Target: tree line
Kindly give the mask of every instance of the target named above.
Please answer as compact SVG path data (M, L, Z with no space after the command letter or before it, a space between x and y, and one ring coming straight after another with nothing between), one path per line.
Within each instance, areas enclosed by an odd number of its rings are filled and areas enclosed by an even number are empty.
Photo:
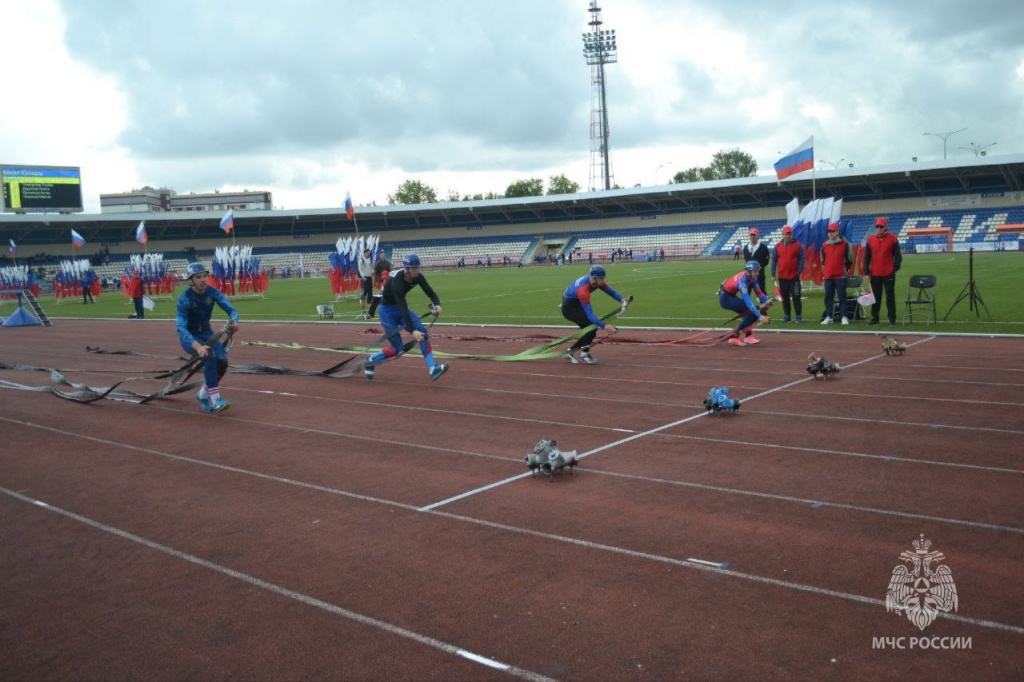
M579 193L580 185L563 175L549 177L546 192L542 178L536 178L518 180L508 185L503 194L491 192L485 194L463 195L451 189L446 197L440 198L436 189L418 180L407 179L398 186L394 193L387 196L388 205L405 205L484 200ZM675 184L757 176L758 165L749 153L735 148L720 151L714 154L709 165L693 167L675 174L672 179ZM616 184L615 189L623 188Z

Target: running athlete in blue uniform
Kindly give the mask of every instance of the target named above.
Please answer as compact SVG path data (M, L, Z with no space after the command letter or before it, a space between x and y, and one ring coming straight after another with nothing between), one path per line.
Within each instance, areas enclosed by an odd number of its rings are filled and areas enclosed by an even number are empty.
M754 291L760 304L767 303L770 299L761 289L757 282L761 269L761 263L752 260L746 263L744 271L725 280L719 290L719 303L722 308L741 314L746 313L729 339L730 344L740 346L756 344L760 341L753 336L752 332L754 323L767 324L769 320L751 298L750 291Z
M564 318L575 323L582 329L593 324L599 329L605 329L613 334L616 330L615 325L605 324L594 312L591 305L591 293L599 289L620 303L628 304L620 293L608 286L605 281L606 275L605 267L594 265L587 275L582 276L569 285L563 295L561 310ZM590 347L597 332L597 328L588 332L574 342L563 357L573 364L596 364L597 360L590 355ZM575 354L577 350L582 351L578 359Z
M436 363L426 329L418 317L410 312L406 299L407 292L419 285L432 303L432 311L436 316L441 314L441 304L439 298L420 271L421 263L420 258L415 253L404 256L403 267L390 273L384 284L378 312L381 324L391 345L368 356L363 370L368 381L374 379L376 367L403 353L402 329L411 332L420 349L426 363L431 381L435 380L447 371L449 365Z
M220 396L219 382L228 369L228 352L221 342L217 342L208 347L204 343L214 335L210 322L214 304L218 305L228 314L231 326L237 329L238 312L220 291L207 285L209 272L200 262L188 264L186 274L191 286L180 294L177 300L177 331L180 345L186 352L202 358L205 383L195 396L206 412L220 413L231 405Z

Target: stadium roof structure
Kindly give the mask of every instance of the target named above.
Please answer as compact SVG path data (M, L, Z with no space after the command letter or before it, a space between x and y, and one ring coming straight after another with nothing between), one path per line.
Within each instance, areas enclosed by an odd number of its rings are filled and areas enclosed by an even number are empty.
M780 208L796 197L803 204L815 197L832 196L850 202L973 194L993 195L1024 190L1024 154L979 157L952 162L945 160L900 165L804 172L781 181L769 176L557 195L477 201L357 207L356 216L361 232L379 234L391 231L448 228L481 229L487 227L624 218L642 219L673 214L711 213L728 210ZM138 222L144 219L150 240L190 240L223 239L223 233L219 230L220 212L200 212L111 214L0 214L0 238L13 238L20 246L63 244L73 228L94 244L132 242ZM235 238L274 237L306 238L318 235L345 235L354 232L341 207L327 209L240 211L234 215Z

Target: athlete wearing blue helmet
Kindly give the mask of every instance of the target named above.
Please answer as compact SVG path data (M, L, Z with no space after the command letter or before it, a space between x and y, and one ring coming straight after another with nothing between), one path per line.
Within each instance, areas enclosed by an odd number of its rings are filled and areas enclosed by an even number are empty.
M723 282L719 291L719 303L722 308L737 313L736 317L743 316L738 326L733 331L729 339L730 344L740 346L758 344L759 340L753 336L752 331L757 323L766 324L770 321L764 313L770 300L758 282L758 275L763 268L757 260L751 260L745 263L744 270L730 277ZM756 297L757 305L751 295L752 291Z
M185 275L186 279L191 279L195 275L203 273L209 273L209 271L202 263L194 262L187 265L186 271Z
M607 275L605 268L599 265L593 265L587 274L577 279L569 285L563 295L561 310L564 318L576 324L582 329L593 325L597 326L577 339L563 356L572 364L594 364L598 361L590 354L590 347L599 329L604 329L611 333L617 331L615 326L604 322L595 314L591 305L591 293L599 289L623 305L628 305L628 300L606 284L605 279ZM580 357L576 356L576 351L580 351Z
M435 380L447 371L449 364L438 364L434 358L427 330L418 316L411 313L406 298L409 291L418 286L431 301L431 312L437 317L442 311L440 299L419 270L422 262L417 254L411 253L403 257L402 268L390 274L383 285L378 311L380 322L390 346L369 355L364 362L364 374L368 380L375 380L375 368L402 354L405 350L401 334L403 330L410 332L418 344L427 367L430 379Z
M219 385L228 368L228 350L220 341L208 343L214 335L211 323L211 317L214 306L219 306L228 316L230 325L237 328L238 312L219 290L209 285L208 280L209 271L202 263L194 262L187 266L186 273L190 286L181 292L177 300L176 309L178 339L182 349L196 357L201 358L205 382L195 397L206 412L217 413L227 409L231 403L221 397Z

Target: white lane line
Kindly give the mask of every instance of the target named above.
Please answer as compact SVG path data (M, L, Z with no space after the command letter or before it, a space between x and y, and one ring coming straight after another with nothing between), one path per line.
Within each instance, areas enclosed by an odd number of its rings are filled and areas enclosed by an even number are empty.
M968 431L975 431L1010 434L1020 434L1024 431L1012 429L1003 429L988 427L981 427L962 425L951 425L931 423L912 422L899 420L871 419L836 415L828 415L827 419L831 421L845 421L860 422L875 425L892 425L899 426ZM755 413L772 416L793 417L807 418L807 414L766 411Z
M430 511L436 508L464 498L472 496L484 491L498 487L533 475L534 472L528 471L521 474L474 489L432 504L417 508L418 511Z
M712 570L719 574L756 583L821 595L878 607L885 607L885 600L811 585L751 574L725 568L715 568L702 564L694 564L689 561L589 541L576 538L566 537L526 528L521 528L440 511L432 514L488 527L551 540L589 549L612 552L620 555L703 571ZM940 613L939 617L954 621L1007 632L1024 635L1024 627L990 620L973 618L949 613Z
M691 563L709 566L715 568L723 568L728 564L721 562L714 562L693 558L688 558L687 561Z
M135 446L73 433L56 429L0 417L0 420L39 428L49 431L168 458L304 488L311 489L348 498L414 511L420 511L416 506L260 473ZM443 511L427 511L428 514L492 528L622 555L667 563L706 571L709 567L676 559L570 537L555 535L526 528L521 528ZM884 605L884 601L863 596L735 571L728 571L724 569L714 569L723 574L740 579L845 599L852 601L871 604ZM1024 634L1024 628L991 621L966 618L958 615L940 614L940 616L967 623ZM1 491L41 507L56 509L44 502L31 499L0 487ZM808 500L798 500L804 504ZM1014 529L1021 533L1024 529Z
M457 654L475 662L494 668L501 670L508 670L510 666L473 653L465 650L461 650L456 651Z
M629 442L685 424L694 420L708 416L709 412L702 412L677 421L650 429L607 444L578 455L580 459ZM421 511L428 511L500 486L523 478L525 474L486 485L422 507ZM769 394L812 379L807 377L756 395L755 398Z
M638 480L667 485L704 490L732 495L740 495L804 505L811 505L815 508L826 507L919 520L969 527L1024 534L1024 528L1020 527L1000 525L961 519L933 516L908 512L841 503L837 503L822 499L802 498L778 494L761 492L676 480L665 479L597 470L591 470L591 474L625 478L629 480Z
M881 455L850 451L835 450L824 448L814 448L766 442L755 442L697 436L685 434L672 434L671 438L708 442L718 444L794 451L822 455L874 459L886 462L893 461L914 464L960 468L998 473L1024 474L1024 469L1018 469L945 461L921 459L894 455ZM759 412L756 414L769 414Z
M120 529L0 487L0 492L27 503L39 506L90 527L216 572L250 585L399 637L506 672L513 676L528 680L545 681L552 679L533 672L499 662L476 654L434 638L306 595L256 577L201 558Z

